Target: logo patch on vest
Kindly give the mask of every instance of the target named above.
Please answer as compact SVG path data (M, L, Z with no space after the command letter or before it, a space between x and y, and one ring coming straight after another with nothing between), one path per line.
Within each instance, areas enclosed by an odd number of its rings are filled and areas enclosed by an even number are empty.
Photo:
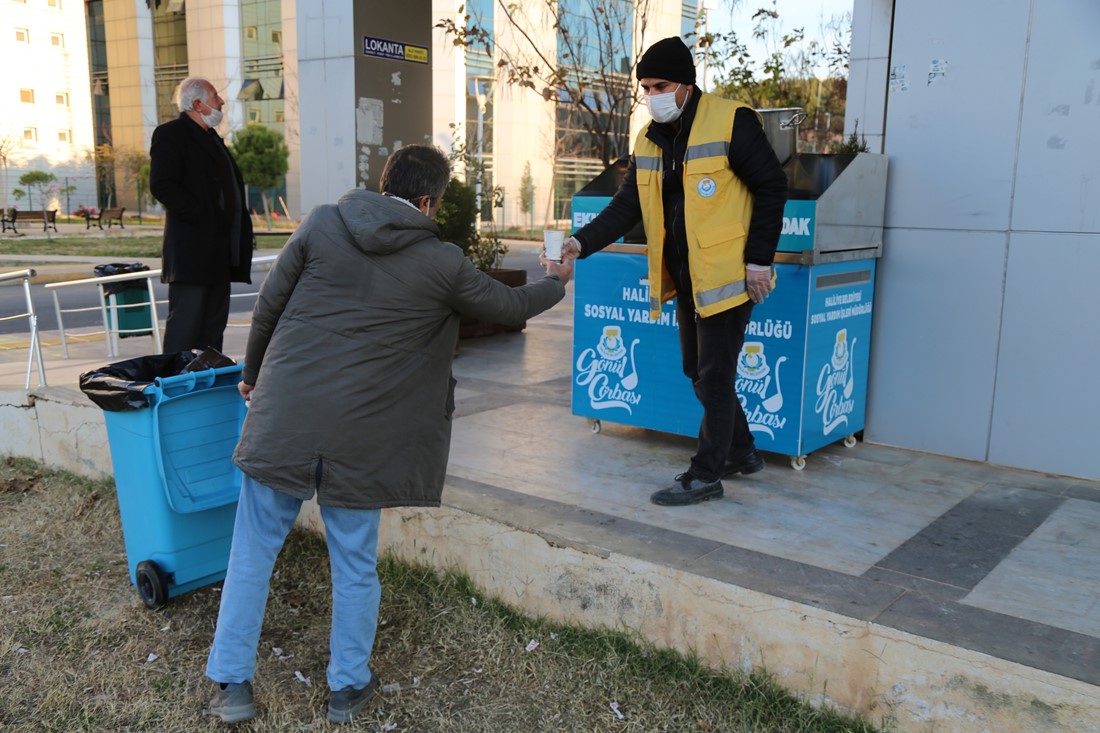
M699 195L705 198L708 198L714 195L717 187L715 181L709 177L705 177L698 182L697 189Z

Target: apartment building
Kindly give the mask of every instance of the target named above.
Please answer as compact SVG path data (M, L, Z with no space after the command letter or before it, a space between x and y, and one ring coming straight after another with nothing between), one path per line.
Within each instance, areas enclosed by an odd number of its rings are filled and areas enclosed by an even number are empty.
M76 0L0 0L0 16L3 20L0 36L0 65L5 71L0 81L0 205L40 209L43 203L32 196L15 197L16 189L27 190L19 182L20 176L31 171L50 172L58 178L57 191L52 193L49 207L68 212L83 203L90 207L96 203L95 169L91 156L93 145L92 105L84 2Z

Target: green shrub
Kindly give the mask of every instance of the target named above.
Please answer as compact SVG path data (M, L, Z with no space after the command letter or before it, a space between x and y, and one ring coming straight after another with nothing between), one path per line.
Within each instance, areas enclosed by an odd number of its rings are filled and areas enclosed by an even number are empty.
M452 178L444 193L442 202L435 218L440 230L440 239L457 245L467 254L479 239L476 227L477 203L474 189L456 178Z

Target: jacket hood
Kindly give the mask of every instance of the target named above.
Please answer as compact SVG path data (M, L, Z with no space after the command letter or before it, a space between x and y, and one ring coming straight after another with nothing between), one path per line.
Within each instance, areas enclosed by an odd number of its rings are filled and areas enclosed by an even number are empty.
M354 189L341 196L337 203L337 210L358 248L368 252L385 255L394 253L426 239L438 239L439 231L436 223L401 200L374 192L358 189Z

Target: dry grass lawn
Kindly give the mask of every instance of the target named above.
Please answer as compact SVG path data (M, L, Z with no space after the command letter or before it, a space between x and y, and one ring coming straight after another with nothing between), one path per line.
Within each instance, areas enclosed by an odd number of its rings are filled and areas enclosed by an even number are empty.
M637 644L618 633L583 631L525 617L479 593L465 577L386 559L379 568L384 584L380 625L373 664L385 691L349 726L334 726L323 720L327 698L325 675L330 594L325 544L316 536L295 531L277 565L260 650L256 686L259 718L235 727L246 731L313 731L322 730L478 732L499 731L651 731L817 733L874 732L873 726L802 704L776 687L766 675L730 676L706 670L690 659ZM0 731L206 731L229 727L203 713L213 686L202 674L216 616L220 586L207 587L177 598L158 611L147 610L129 581L113 484L42 469L29 461L8 459L0 468Z

